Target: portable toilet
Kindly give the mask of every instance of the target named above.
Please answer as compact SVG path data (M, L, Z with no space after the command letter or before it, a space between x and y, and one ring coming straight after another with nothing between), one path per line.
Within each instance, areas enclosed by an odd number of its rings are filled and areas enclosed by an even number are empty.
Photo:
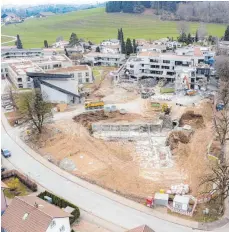
M154 199L154 203L155 205L166 206L168 205L169 195L170 194L160 193L155 193Z

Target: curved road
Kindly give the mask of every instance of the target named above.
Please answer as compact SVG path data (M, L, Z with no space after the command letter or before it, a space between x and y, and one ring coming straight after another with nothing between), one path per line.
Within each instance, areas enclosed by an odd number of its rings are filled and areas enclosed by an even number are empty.
M14 38L13 39L9 41L3 42L0 44L2 45L14 42L18 39L14 36L5 35L1 34L2 37ZM1 27L2 27L6 24L2 24Z
M45 188L51 191L77 205L84 210L91 213L96 216L123 228L123 231L136 227L145 223L157 232L189 232L194 230L192 228L176 224L177 223L182 221L182 219L175 218L174 223L164 220L158 218L154 211L154 216L151 209L116 195L71 175L50 163L32 150L22 142L18 135L19 129L10 127L5 117L2 111L1 128L1 138L2 146L11 150L13 156L8 159L14 166L20 169ZM229 223L227 225L214 231L224 232L229 231ZM193 226L196 227L197 223L189 221L189 226ZM168 214L167 217L171 217Z

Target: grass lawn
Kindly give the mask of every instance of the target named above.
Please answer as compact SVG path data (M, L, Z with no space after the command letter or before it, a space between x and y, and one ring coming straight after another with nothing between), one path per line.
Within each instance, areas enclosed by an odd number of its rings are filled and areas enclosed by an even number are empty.
M11 40L13 39L8 37L2 36L1 37L1 43L10 41ZM7 44L6 43L6 45L7 45Z
M13 177L2 181L11 189L5 189L4 192L6 197L11 199L15 197L16 196L25 196L31 193L32 191L27 188L24 184L22 184L18 178Z
M65 40L69 40L70 34L74 31L78 37L98 43L102 40L112 38L117 38L117 29L122 27L123 29L125 38L129 37L132 39L136 38L157 39L168 36L176 38L178 36L177 31L177 22L163 21L152 15L117 13L106 13L104 8L93 9L85 10L63 14L45 18L37 18L29 19L20 24L12 24L2 27L2 34L13 35L19 34L25 48L39 47L43 47L44 40L47 40L49 44L52 44L58 36L63 36ZM219 24L207 24L206 26L209 34L216 36L223 36L226 26L227 25ZM194 34L200 23L190 23L191 32Z

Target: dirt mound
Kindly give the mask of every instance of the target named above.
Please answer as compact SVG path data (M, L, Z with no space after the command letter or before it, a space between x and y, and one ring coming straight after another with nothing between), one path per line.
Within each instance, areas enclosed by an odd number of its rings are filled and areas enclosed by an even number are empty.
M171 150L175 150L173 149L178 148L179 143L187 144L190 141L192 133L189 131L173 131L169 136L167 140L167 145L170 146Z
M110 122L125 121L132 122L130 121L141 120L146 120L148 119L144 117L139 114L135 114L129 113L122 115L119 111L113 112L104 112L102 109L101 111L91 112L90 112L73 117L73 119L75 122L80 124L87 128L90 128L90 125L95 122L103 121L105 120Z
M185 125L189 125L196 129L201 128L202 128L206 125L204 125L204 120L202 115L200 114L195 114L194 111L188 111L186 112L182 115L179 123L181 127Z

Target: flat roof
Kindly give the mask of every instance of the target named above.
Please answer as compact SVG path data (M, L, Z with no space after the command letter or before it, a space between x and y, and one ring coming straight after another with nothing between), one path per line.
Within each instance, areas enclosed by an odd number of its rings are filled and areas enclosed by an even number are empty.
M47 73L52 73L63 72L67 72L82 71L89 71L89 67L86 65L78 65L69 67L61 68L60 68L52 70L47 71Z
M124 56L124 54L110 54L95 52L90 52L90 53L83 55L86 57L110 57L119 58Z
M51 62L49 61L53 62L51 61L55 62L53 61L70 62L68 61L72 62L71 61L66 55L58 54L59 55L46 56L36 57L32 57L30 60L36 63Z
M9 64L9 66L16 74L20 76L21 75L26 75L27 72L44 72L43 69L42 69L38 66L32 62L30 61L24 61L22 62L21 62Z
M172 201L177 202L184 204L189 204L190 197L188 196L175 195L174 200Z

